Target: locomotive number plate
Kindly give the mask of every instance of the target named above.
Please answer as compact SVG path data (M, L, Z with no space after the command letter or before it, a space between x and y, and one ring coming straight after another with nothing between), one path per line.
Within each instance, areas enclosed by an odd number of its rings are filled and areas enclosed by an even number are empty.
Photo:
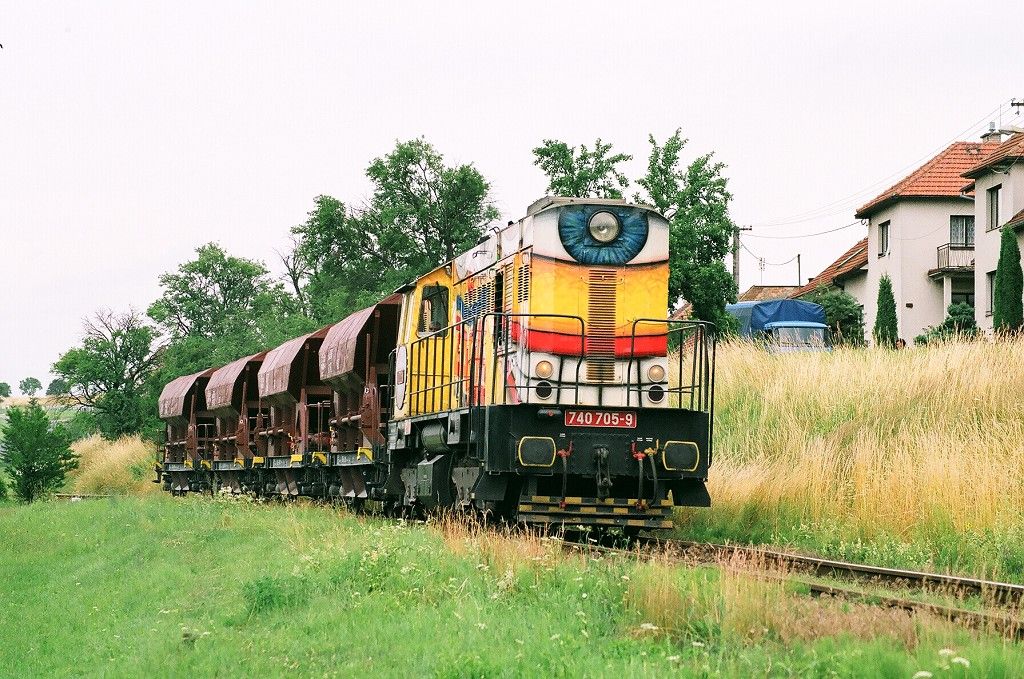
M635 428L637 423L637 416L635 412L625 411L592 411L566 410L565 415L565 426L629 428Z

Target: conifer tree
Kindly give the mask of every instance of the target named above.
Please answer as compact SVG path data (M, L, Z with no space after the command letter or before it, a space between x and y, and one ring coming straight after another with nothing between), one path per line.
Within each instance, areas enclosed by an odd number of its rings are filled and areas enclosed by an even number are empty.
M1003 228L1001 236L1000 251L994 283L993 320L995 331L1003 333L1012 333L1020 330L1024 321L1024 276L1022 272L1020 251L1015 232L1011 229Z
M898 336L896 309L891 281L888 275L883 275L880 281L877 302L877 312L873 332L874 341L877 346L882 346L891 348L895 347Z

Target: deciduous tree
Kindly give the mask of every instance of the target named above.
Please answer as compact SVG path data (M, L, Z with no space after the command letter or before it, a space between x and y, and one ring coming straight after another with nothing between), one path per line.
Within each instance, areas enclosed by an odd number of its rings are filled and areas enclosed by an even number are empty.
M671 306L684 299L691 303L693 317L715 323L721 332L731 332L735 327L735 320L725 312L725 305L736 300L736 285L724 262L726 255L731 252L731 239L735 226L729 215L729 204L732 198L723 174L724 164L714 161L713 154L702 155L683 168L680 153L688 140L681 138L681 130L677 130L660 146L652 135L648 138L651 146L647 172L637 183L646 190L646 195L636 194L636 202L648 202L659 210L670 222L669 247L669 300Z
M883 275L880 280L877 298L877 312L873 330L873 337L877 346L892 348L895 347L898 337L898 326L895 303L891 282L889 275Z
M612 144L604 143L598 137L591 150L585 145L571 147L563 141L545 139L540 147L533 148L534 162L548 178L547 191L550 195L604 198L621 198L625 189L629 186L629 180L617 167L622 163L631 160L632 156L621 153L611 153Z
M298 243L285 264L294 287L300 287L313 317L320 323L335 321L354 310L379 300L403 283L434 268L472 247L484 231L484 227L499 216L490 199L490 184L473 165L447 166L442 155L422 138L397 143L392 152L371 162L366 172L374 187L370 202L357 210L328 195L318 196L306 222L292 229ZM295 285L295 280L305 280L301 286Z
M1000 250L994 283L993 320L994 330L1003 333L1015 333L1020 331L1024 322L1024 276L1021 265L1021 256L1016 234L1013 230L1004 228L1001 233Z
M80 345L65 352L53 366L53 372L68 384L68 402L94 411L101 432L105 437L115 438L121 435L139 432L150 415L150 409L144 401L146 381L155 369L157 355L151 350L157 333L136 311L118 314L108 310L101 310L84 322L84 334Z
M68 386L65 380L58 378L54 378L49 384L46 390L46 395L51 396L60 396L68 393Z
M0 450L3 454L3 465L12 481L15 495L24 502L31 502L46 493L63 485L66 473L77 467L77 457L69 447L69 437L61 425L52 423L44 410L33 398L26 407L12 407L7 414L7 421L0 429Z
M43 387L41 383L36 377L26 377L19 382L19 390L25 395L32 397Z

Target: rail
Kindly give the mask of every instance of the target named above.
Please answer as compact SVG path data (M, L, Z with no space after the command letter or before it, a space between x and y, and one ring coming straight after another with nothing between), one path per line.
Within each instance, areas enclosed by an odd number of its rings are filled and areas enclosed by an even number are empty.
M937 247L937 269L969 269L974 267L974 245L963 243L948 243Z
M535 401L560 405L580 405L583 385L598 389L598 406L605 388L626 386L626 406L643 406L642 395L656 386L665 392L665 406L690 409L713 414L715 354L714 325L703 321L642 318L632 322L627 353L616 358L627 362L625 378L615 382L581 380L582 369L588 357L586 323L579 315L562 314L487 312L424 335L407 345L404 389L397 389L392 382L385 386L391 413L401 408L413 415L492 404L499 405L534 402L532 395L549 390L553 393ZM576 332L562 334L573 351L569 353L550 352L557 362L550 377L542 380L522 379L523 375L512 375L513 370L530 371L526 362L530 319L561 319L578 328ZM650 358L653 354L638 351L637 341L663 338L674 375L667 374L659 384L645 384L641 368L643 358ZM397 378L397 352L401 349L396 347L389 358L391 379ZM664 332L644 334L638 331L645 325L664 325Z

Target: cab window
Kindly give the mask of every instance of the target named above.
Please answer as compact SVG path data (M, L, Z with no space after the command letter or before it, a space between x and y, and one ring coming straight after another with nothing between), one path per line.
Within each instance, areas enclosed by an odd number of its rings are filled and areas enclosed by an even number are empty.
M435 284L424 288L420 307L417 334L421 337L429 335L444 329L448 324L448 311L449 289L439 284Z

